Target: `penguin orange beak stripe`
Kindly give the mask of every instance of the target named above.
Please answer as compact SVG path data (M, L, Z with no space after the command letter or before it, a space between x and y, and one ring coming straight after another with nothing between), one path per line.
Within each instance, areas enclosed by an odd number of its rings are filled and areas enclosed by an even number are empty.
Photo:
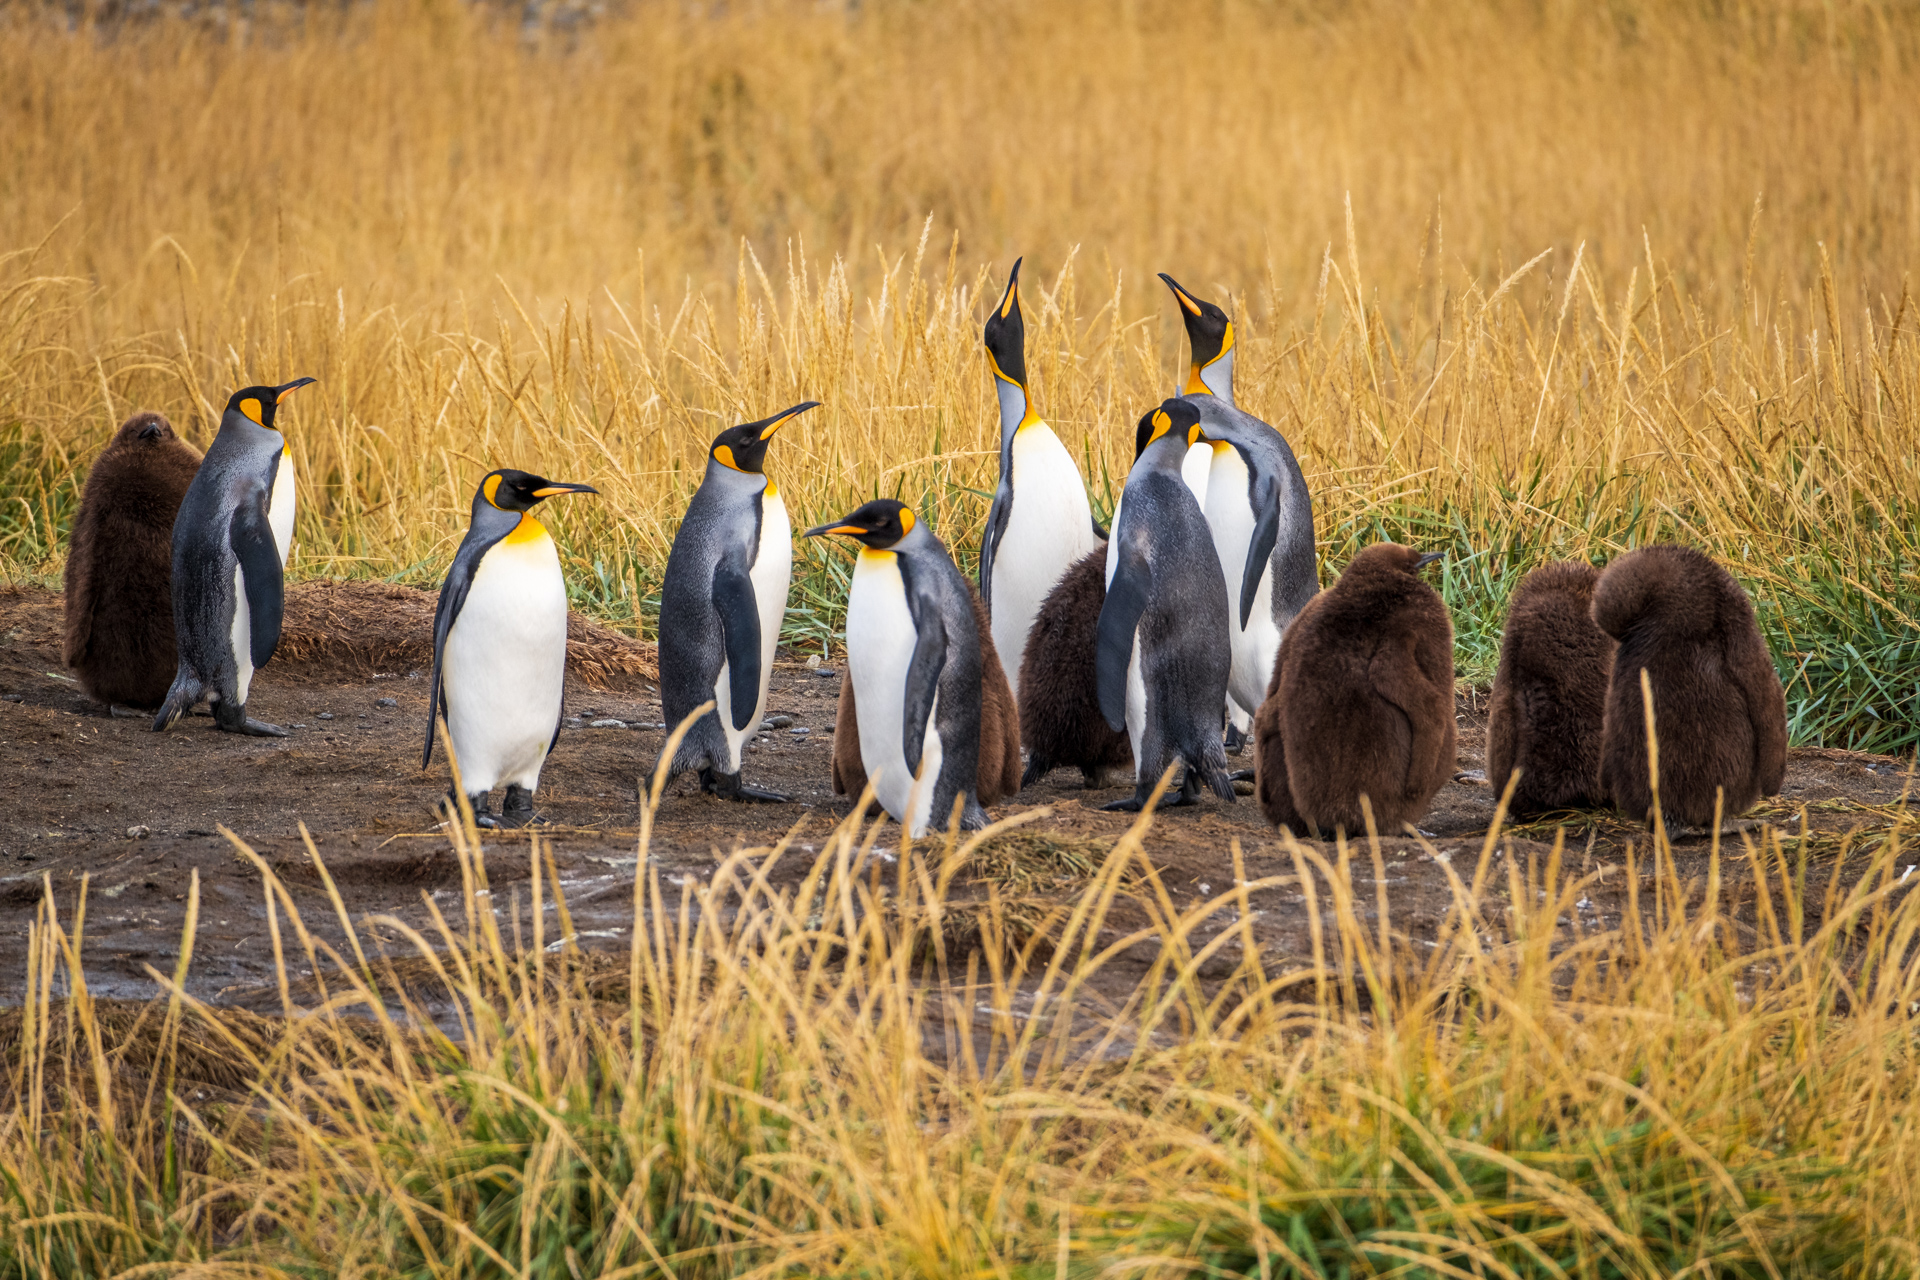
M310 377L303 377L276 389L275 401L276 405L284 401L286 397L295 391L307 385L315 383L317 379Z
M558 495L572 493L587 493L598 494L598 490L591 486L572 484L554 484L533 491L531 496L539 498L546 498Z
M1177 299L1191 314L1198 316L1202 314L1200 306L1189 294L1163 274L1161 278L1167 282L1170 289L1175 295Z
M767 441L789 420L804 412L819 406L819 402L807 401L794 406L776 415L764 423L758 437L762 441Z
M814 536L840 534L861 535L872 531L858 525L844 524L836 526L824 526L809 530L802 536Z

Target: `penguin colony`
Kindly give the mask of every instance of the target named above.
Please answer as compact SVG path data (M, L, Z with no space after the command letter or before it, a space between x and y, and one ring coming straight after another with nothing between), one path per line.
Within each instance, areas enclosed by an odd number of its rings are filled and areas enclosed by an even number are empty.
M977 592L940 539L906 503L880 498L803 536L849 538L857 547L847 607L847 656L831 767L835 792L870 796L914 835L985 826L989 807L1060 767L1078 768L1091 789L1132 775L1133 793L1106 808L1141 810L1167 778L1166 807L1235 798L1223 747L1252 726L1255 794L1267 818L1299 834L1401 832L1416 823L1456 764L1451 623L1441 595L1420 574L1438 555L1386 542L1361 549L1328 591L1320 592L1310 491L1285 436L1234 404L1232 318L1163 274L1190 339L1189 374L1174 396L1139 419L1134 460L1107 531L1096 523L1074 456L1035 409L1017 260L982 335L1000 416L999 475L980 548ZM1636 819L1699 826L1737 814L1782 785L1786 746L1784 695L1744 589L1703 553L1656 545L1628 553L1602 572L1587 564L1548 564L1522 581L1507 622L1489 718L1489 779L1519 816L1613 803ZM291 447L275 423L280 404L312 378L236 390L203 459L156 413L128 418L94 466L76 519L66 573L66 660L96 699L156 711L158 732L206 701L219 731L281 737L285 730L246 715L253 677L278 646L296 489ZM598 491L504 467L482 477L436 609L425 769L443 732L455 775L448 803L484 826L524 826L563 714L568 602L557 546L533 511L550 497ZM742 749L761 723L791 578L792 523L766 462L775 434L815 401L719 433L669 555L662 590L659 660L663 713L680 733L667 773L697 772L702 790L732 801L784 801L742 778Z

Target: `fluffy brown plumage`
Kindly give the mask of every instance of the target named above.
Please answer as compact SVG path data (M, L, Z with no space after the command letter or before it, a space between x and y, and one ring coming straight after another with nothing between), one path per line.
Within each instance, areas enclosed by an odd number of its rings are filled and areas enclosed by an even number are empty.
M1763 795L1778 793L1784 778L1787 745L1784 694L1745 590L1713 559L1687 546L1659 545L1630 552L1608 567L1595 589L1591 615L1600 628L1619 641L1604 713L1600 780L1617 806L1635 819L1651 819L1652 802L1640 674L1647 671L1653 695L1659 755L1659 800L1667 821L1700 827L1714 822L1717 791L1724 790L1724 816L1731 817L1748 809Z
M1013 695L991 635L985 608L976 589L968 584L982 656L980 743L976 796L983 808L1018 793L1021 785L1020 719ZM834 793L857 797L866 786L867 778L862 759L851 673L844 673L836 715L831 777Z
M1021 662L1019 723L1029 762L1022 783L1029 786L1057 766L1079 767L1089 789L1107 787L1130 776L1133 758L1127 733L1110 728L1099 710L1095 677L1098 622L1105 599L1105 547L1101 547L1074 563L1046 597L1031 628Z
M177 657L171 589L172 526L180 504L200 464L201 454L175 434L165 416L140 412L124 422L91 469L73 527L65 573L65 660L88 693L100 701L147 709L160 706L176 673Z
M1583 562L1555 562L1536 569L1521 582L1510 605L1489 711L1487 777L1496 792L1503 790L1516 767L1522 772L1510 803L1510 813L1525 815L1605 804L1599 781L1603 716L1615 642L1592 621L1591 608L1599 571Z
M1378 832L1395 833L1418 818L1455 768L1452 624L1440 595L1416 574L1423 557L1407 547L1388 543L1363 548L1335 584L1299 614L1283 639L1269 695L1256 718L1256 791L1270 820L1298 831L1343 829L1356 834L1367 830L1360 799L1367 796Z

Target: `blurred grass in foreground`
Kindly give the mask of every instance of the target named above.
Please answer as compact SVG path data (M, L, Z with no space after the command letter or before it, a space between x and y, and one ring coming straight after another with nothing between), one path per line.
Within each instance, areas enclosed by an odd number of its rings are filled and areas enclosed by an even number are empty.
M345 953L315 938L286 887L236 838L262 874L285 1020L221 1011L186 997L199 882L168 1000L135 1009L90 1000L81 973L86 888L64 908L48 898L35 930L26 1002L0 1026L0 1275L69 1277L170 1273L246 1276L1389 1276L1617 1277L1908 1276L1920 1262L1920 1160L1913 1011L1920 1000L1920 895L1898 889L1911 842L1841 843L1823 903L1809 902L1806 850L1769 827L1758 841L1713 851L1705 885L1682 879L1662 833L1628 859L1629 920L1616 930L1592 924L1583 900L1603 871L1576 877L1560 856L1504 857L1491 834L1429 944L1397 933L1378 846L1289 847L1295 872L1249 882L1234 848L1234 889L1177 909L1143 853L1151 815L1115 844L1051 923L1052 949L1020 948L999 900L958 902L949 890L962 865L1009 827L873 857L880 825L842 824L797 885L770 886L762 850L670 895L640 842L632 955L579 951L549 853L536 836L510 906L490 890L471 827L449 832L464 878L463 911L421 934L386 916L351 925L335 894ZM1332 897L1311 961L1274 970L1252 942L1249 895L1270 889ZM1124 952L1154 958L1138 986L1099 983ZM1111 913L1124 895L1148 923L1121 935ZM1372 863L1376 899L1357 898L1348 873ZM409 939L396 957L363 940L369 929Z
M1032 7L990 0L958 6L635 5L563 33L466 5L256 6L244 20L70 23L68 8L24 3L1 9L0 264L0 575L51 579L88 462L127 411L157 407L202 444L233 386L308 373L321 379L286 415L303 489L294 572L436 583L461 532L476 477L506 462L600 485L606 497L554 513L578 606L650 634L665 553L712 433L806 397L827 404L783 433L770 462L798 521L827 519L880 492L910 499L970 564L992 485L997 432L978 328L1015 254L1024 253L1031 368L1039 406L1080 457L1099 508L1122 485L1136 417L1180 384L1186 350L1158 269L1234 310L1241 402L1288 434L1314 488L1328 576L1376 536L1445 547L1464 675L1488 680L1509 591L1534 563L1678 537L1714 551L1752 588L1790 696L1794 741L1886 751L1919 744L1920 336L1905 281L1920 254L1920 21L1904 10L1772 0L1728 6L1169 4L1096 0ZM826 644L840 621L846 566L833 548L801 547L788 639Z

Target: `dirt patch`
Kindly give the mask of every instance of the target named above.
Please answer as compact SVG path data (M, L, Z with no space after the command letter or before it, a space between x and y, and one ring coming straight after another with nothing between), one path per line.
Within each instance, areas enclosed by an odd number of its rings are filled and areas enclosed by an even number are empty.
M49 887L66 922L86 879L88 978L98 995L143 998L155 993L146 966L171 973L195 875L201 903L190 989L198 996L277 1013L279 1004L259 873L217 829L223 825L249 844L285 882L311 936L346 953L345 929L300 831L308 831L365 946L401 957L413 951L400 926L428 937L463 913L462 877L435 812L448 784L444 761L418 768L426 731L427 679L386 633L430 624L430 595L324 584L315 614L329 638L304 661L275 659L255 677L254 713L291 729L284 741L218 735L204 716L154 735L144 719L115 718L60 676L58 595L0 588L0 715L0 752L17 783L0 817L0 1004L17 1003L24 989L27 932ZM568 715L537 798L581 945L624 953L632 922L641 787L664 744L648 648L612 633L622 666L578 664L568 688ZM736 805L700 794L691 777L672 784L661 807L645 871L671 899L707 881L726 854L791 843L769 880L796 886L849 805L828 783L839 673L781 660L774 673L769 713L791 718L749 744L747 780L789 794L789 805ZM1195 949L1239 925L1235 879L1261 885L1247 897L1255 942L1273 965L1297 965L1312 955L1313 917L1333 911L1324 874L1303 889L1293 855L1247 797L1158 815L1149 831L1135 898L1119 902L1107 930L1116 939L1143 925L1163 893L1176 911L1217 900L1219 911L1192 934ZM982 849L960 879L961 898L1001 903L1017 945L1045 933L1133 819L1098 808L1126 790L1086 791L1076 771L1061 769L992 811L996 819L1040 809L1045 813ZM1849 831L1916 832L1905 798L1910 762L1829 750L1794 751L1783 796L1742 819L1806 835L1808 910L1816 911L1828 880L1855 875L1864 858L1841 855ZM1454 901L1450 875L1472 876L1498 799L1487 785L1447 784L1421 821L1425 839L1398 836L1355 849L1344 873L1360 910L1371 918L1384 889L1393 929L1415 946L1433 937ZM1629 885L1628 847L1645 848L1645 832L1611 814L1582 813L1505 832L1497 843L1490 897L1510 892L1506 866L1544 860L1558 837L1570 872L1595 876L1579 907L1579 926L1614 928L1633 894L1650 911L1652 870L1640 857ZM529 839L524 834L489 835L483 858L503 932L528 922ZM1484 767L1484 715L1470 694L1460 701L1460 768ZM1677 839L1674 876L1704 886L1710 840L1699 832ZM286 959L296 982L312 966L284 918ZM899 830L890 823L877 834L877 857L898 859ZM1208 962L1223 973L1240 958L1236 939ZM1723 838L1729 860L1743 860L1739 835ZM1128 967L1117 965L1102 980L1123 984ZM1338 850L1310 846L1334 865ZM1135 971L1155 957L1141 947Z

